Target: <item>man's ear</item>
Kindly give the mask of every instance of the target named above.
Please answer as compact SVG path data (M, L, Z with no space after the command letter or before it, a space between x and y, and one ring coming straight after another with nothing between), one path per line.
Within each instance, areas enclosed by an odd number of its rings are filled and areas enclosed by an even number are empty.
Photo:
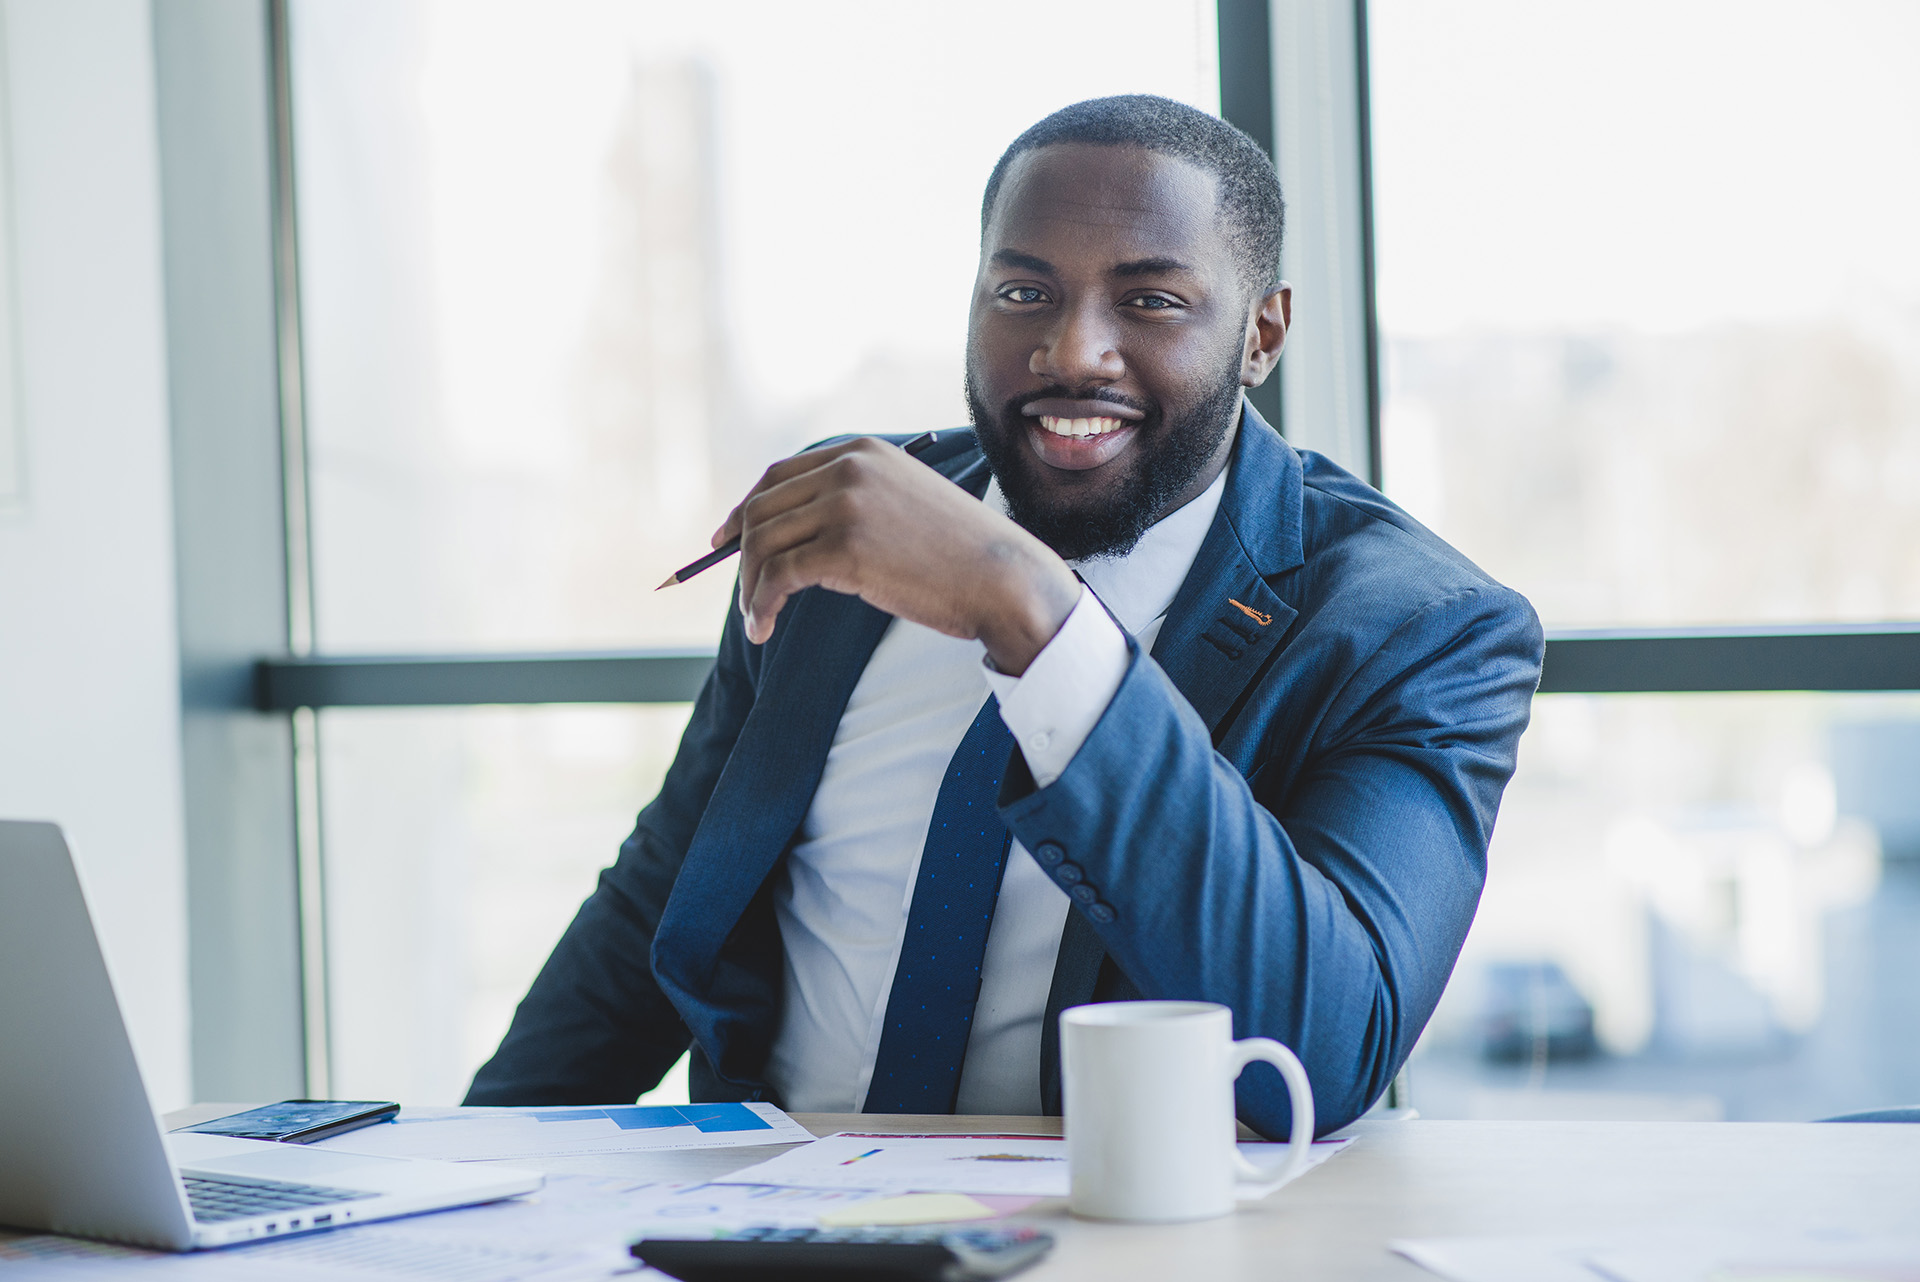
M1240 382L1244 387L1256 387L1262 384L1278 363L1290 324L1291 310L1291 285L1282 280L1251 308L1247 325Z

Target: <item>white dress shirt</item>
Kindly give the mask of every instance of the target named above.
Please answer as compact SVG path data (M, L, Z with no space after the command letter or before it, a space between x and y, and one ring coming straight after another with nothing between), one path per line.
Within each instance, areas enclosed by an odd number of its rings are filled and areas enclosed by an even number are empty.
M952 638L899 618L892 621L848 700L806 819L775 886L775 909L785 953L785 1007L766 1073L788 1109L801 1112L858 1112L867 1094L927 832L946 766L989 693L999 696L1001 715L1040 788L1058 780L1111 701L1127 669L1126 643L1107 610L1149 650L1214 518L1225 483L1224 471L1203 494L1150 528L1127 556L1073 563L1088 588L1057 634L1018 678L989 668L982 643ZM1009 856L989 935L957 1102L960 1113L1040 1114L1039 1056L1044 1015L1069 900L1016 840ZM1007 506L995 480L984 500L1004 514Z

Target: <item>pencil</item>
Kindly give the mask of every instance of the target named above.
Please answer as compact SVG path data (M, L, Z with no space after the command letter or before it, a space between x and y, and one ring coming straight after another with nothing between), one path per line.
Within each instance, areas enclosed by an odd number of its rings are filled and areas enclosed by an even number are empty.
M656 590L682 583L740 552L740 541L737 537L671 574ZM938 441L940 432L930 431L911 439L901 447L908 455L917 456Z

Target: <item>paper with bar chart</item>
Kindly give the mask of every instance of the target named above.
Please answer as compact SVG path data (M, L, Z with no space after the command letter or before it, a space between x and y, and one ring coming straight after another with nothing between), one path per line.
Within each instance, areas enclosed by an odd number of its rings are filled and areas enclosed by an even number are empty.
M394 1122L378 1124L321 1142L316 1147L369 1155L467 1161L512 1160L705 1148L737 1147L809 1142L814 1137L777 1107L762 1103L717 1103L713 1104L514 1108L405 1108Z

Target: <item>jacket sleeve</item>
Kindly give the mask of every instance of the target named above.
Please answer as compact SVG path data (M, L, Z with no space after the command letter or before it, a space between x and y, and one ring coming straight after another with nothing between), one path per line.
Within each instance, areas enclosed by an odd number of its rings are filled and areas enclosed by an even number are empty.
M1291 1047L1309 1070L1320 1133L1346 1125L1384 1091L1438 1002L1478 905L1490 832L1539 676L1542 636L1532 610L1519 595L1492 587L1463 591L1420 609L1355 666L1305 745L1266 743L1245 775L1215 749L1207 727L1155 662L1135 648L1126 678L1091 735L1056 783L1036 790L1017 768L1002 799L1002 817L1029 851L1057 844L1055 873L1121 970L1146 998L1208 1000L1232 1007L1236 1037L1269 1036ZM1240 1117L1263 1135L1286 1136L1292 1113L1278 1072L1256 1064L1236 1088ZM1290 678L1284 651L1253 697L1268 708L1285 701Z
M591 1104L629 1102L653 1087L688 1047L691 1036L654 979L649 958L654 933L695 830L754 700L757 654L746 644L737 606L730 611L714 669L705 682L659 795L641 812L614 865L605 869L519 1006L501 1046L476 1075L464 1102L470 1105Z

